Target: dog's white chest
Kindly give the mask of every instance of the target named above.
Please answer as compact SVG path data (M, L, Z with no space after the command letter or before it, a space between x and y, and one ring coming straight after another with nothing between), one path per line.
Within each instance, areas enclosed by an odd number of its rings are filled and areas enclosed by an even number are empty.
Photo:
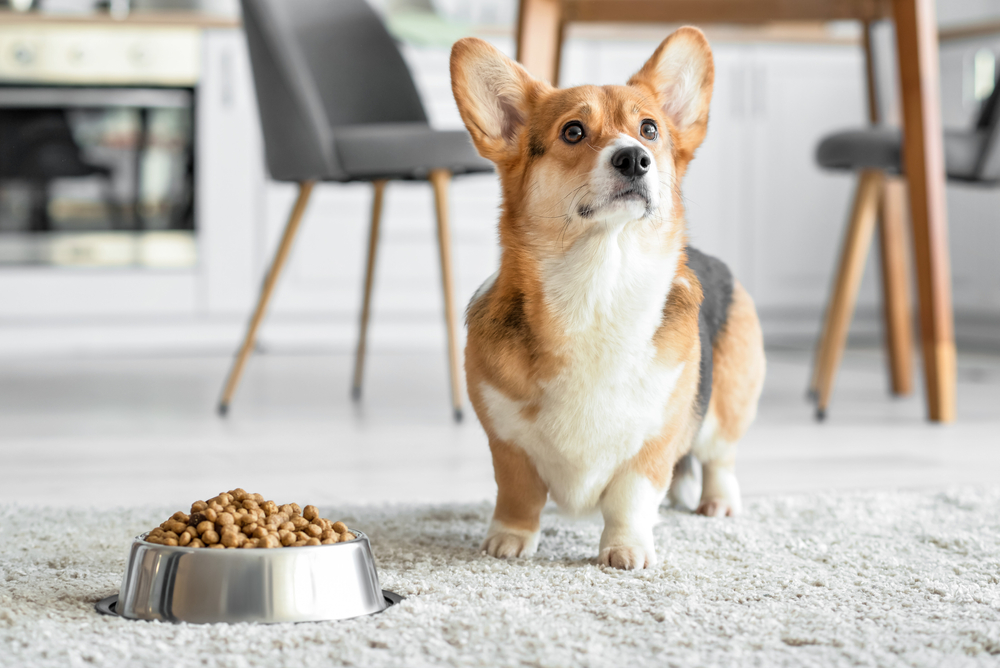
M653 336L660 322L675 263L664 262L664 258L629 257L630 264L622 263L622 254L629 255L628 240L612 239L611 249L598 243L571 251L568 258L546 273L546 296L554 314L565 327L565 343L559 353L565 363L557 375L542 384L540 400L533 406L509 398L487 384L480 389L497 436L527 451L553 498L565 509L579 513L594 508L608 482L621 465L636 455L647 440L660 434L668 414L670 397L683 370L683 363L670 366L658 360ZM585 254L585 261L572 264L576 253Z

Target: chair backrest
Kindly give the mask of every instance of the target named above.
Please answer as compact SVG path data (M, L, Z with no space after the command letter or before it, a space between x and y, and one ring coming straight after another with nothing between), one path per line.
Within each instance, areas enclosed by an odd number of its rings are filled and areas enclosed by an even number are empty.
M332 138L336 126L401 122L427 122L427 117L406 63L377 14L364 0L242 0L243 14L263 130L268 169L272 177L279 180L334 179L346 178L338 163Z
M1000 181L1000 77L998 77L992 93L983 103L975 127L977 134L981 135L983 146L977 163L975 172L977 179L984 181Z

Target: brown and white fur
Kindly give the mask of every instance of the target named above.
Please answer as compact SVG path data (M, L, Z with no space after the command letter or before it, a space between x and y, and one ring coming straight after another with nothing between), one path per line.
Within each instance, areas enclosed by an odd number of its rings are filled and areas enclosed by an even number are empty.
M705 136L714 74L710 46L698 29L684 27L668 37L627 85L557 89L530 76L523 68L480 39L468 38L455 43L451 58L452 90L477 150L498 166L503 200L499 228L502 256L499 270L477 292L469 306L466 369L470 398L489 439L498 490L496 509L482 549L491 555L506 558L532 555L538 545L540 513L549 496L568 513L601 512L605 521L598 561L619 568L644 568L656 562L652 531L677 462L689 452L702 463L703 481L698 513L726 516L740 511L740 494L734 471L736 445L755 416L765 368L761 332L752 299L738 283L733 284L720 327L713 338L711 396L706 408L697 404L701 356L698 318L704 291L689 263L680 185L690 160ZM645 166L625 179L620 155L630 155ZM681 475L672 491L691 482Z

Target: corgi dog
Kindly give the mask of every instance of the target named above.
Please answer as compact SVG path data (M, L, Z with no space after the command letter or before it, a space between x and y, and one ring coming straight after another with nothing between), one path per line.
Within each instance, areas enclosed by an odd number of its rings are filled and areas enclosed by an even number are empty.
M702 463L702 485L696 512L712 516L735 515L741 508L740 492L734 470L737 443L754 419L765 373L762 333L752 299L722 262L688 247L681 184L690 160L705 136L715 71L710 48L702 31L687 26L671 34L626 85L557 89L539 80L487 43L471 37L456 42L451 53L452 88L461 116L479 153L496 164L503 193L498 235L502 251L499 270L478 289L467 309L466 375L470 400L488 436L498 491L495 510L482 550L498 558L533 555L538 545L540 513L550 496L565 512L577 514L600 510L604 520L598 562L621 569L641 569L656 564L653 531L665 495L679 496L694 483L688 453Z

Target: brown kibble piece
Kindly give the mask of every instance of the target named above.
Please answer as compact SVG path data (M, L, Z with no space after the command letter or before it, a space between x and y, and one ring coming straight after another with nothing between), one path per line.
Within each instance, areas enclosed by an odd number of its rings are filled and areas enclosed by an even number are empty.
M304 532L308 534L311 537L319 537L322 533L322 529L318 526L314 524L310 524L305 528Z
M196 529L199 535L202 535L208 531L214 530L214 522L206 519L197 525Z
M163 543L164 545L173 546L177 546L178 542L177 538L171 537L167 537L169 538L164 539Z
M215 523L221 527L234 524L235 520L234 516L228 512L222 512L218 517Z
M307 540L310 536L303 531L296 531L295 534L298 540Z
M193 503L191 507L192 514L202 512L207 509L208 505L205 501L200 500Z
M331 544L335 544L339 541L333 538L327 538L329 539L324 539L320 542L325 545Z
M225 549L225 547L220 543L217 543L209 545L209 548L220 549Z
M298 547L306 545L306 541L304 540L299 540L293 543L292 543L291 547Z
M292 532L286 531L280 536L281 543L285 546L289 546L296 542L296 536Z
M313 505L306 505L302 512L302 516L307 520L311 521L319 516L317 508Z
M191 542L192 538L191 534L186 531L179 536L178 541L179 546L187 546Z
M206 520L214 523L218 517L218 513L215 509L210 506L202 513Z
M253 532L253 538L263 538L269 534L266 528L259 525Z
M258 527L255 521L251 523L247 524L242 528L243 533L248 536L252 536L254 532Z
M287 521L278 526L280 530L293 531L296 529L293 523L289 521Z
M218 533L214 530L209 530L201 535L201 539L205 544L212 545L219 543L220 537Z
M339 534L349 531L347 525L341 521L333 523L331 528Z
M321 533L320 538L323 540L327 540L333 538L335 538L339 535L331 529L326 529Z
M189 547L197 548L201 548L205 547L205 543L201 540L199 538L195 538L190 542Z
M238 535L243 535L231 532L227 532L222 535L221 540L222 545L228 548L235 548L239 546L239 542L236 537Z
M294 526L296 530L302 530L309 525L309 521L303 517L299 516L295 516L290 520Z
M356 539L356 534L349 532L345 532L340 535L340 542L344 542L354 540Z

